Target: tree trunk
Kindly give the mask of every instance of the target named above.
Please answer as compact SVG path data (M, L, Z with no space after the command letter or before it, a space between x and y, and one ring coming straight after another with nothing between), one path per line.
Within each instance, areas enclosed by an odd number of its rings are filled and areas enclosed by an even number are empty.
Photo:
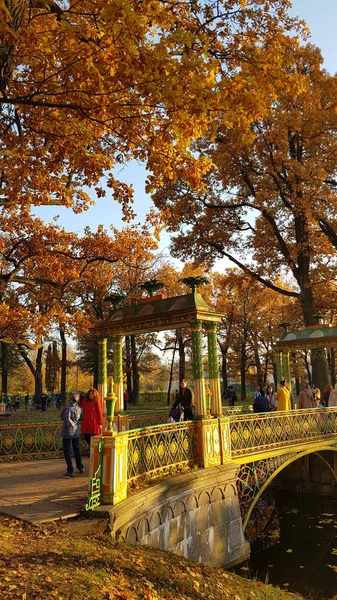
M8 394L8 349L7 344L2 341L1 342L1 388L2 394L6 397Z
M34 391L34 402L35 404L39 403L43 388L42 383L42 367L43 349L43 345L41 340L41 345L38 350L35 365L34 364L26 352L26 348L20 345L18 347L21 355L25 361L30 370L34 377L35 390Z
M336 375L335 356L335 350L336 349L332 348L330 350L330 367L331 385L334 387L336 383Z
M257 373L257 385L259 385L261 389L263 386L263 375L261 362L258 350L258 346L256 342L254 344L254 357Z
M241 346L241 353L240 366L241 388L241 400L246 400L247 395L246 390L246 347L244 343L242 343Z
M312 348L311 353L312 381L321 391L322 396L323 394L324 388L331 383L331 381L325 348ZM311 286L304 287L303 285L300 301L301 300L302 311L306 327L316 324L316 320L313 316L317 314L313 293Z
M176 335L175 342L172 357L170 369L170 373L168 389L167 398L167 405L170 405L171 403L171 399L170 397L172 384L174 365L175 356L177 344L177 337Z
M266 352L264 367L263 380L263 387L266 387L267 385L267 378L269 359L269 353L268 348Z
M131 345L131 350L132 372L132 381L133 385L132 390L132 399L135 406L139 405L139 380L140 376L139 374L137 358L136 347L135 335L130 335Z
M177 336L178 341L179 357L179 382L183 379L185 379L186 368L185 357L185 346L183 338L183 334L182 329L178 329L176 334Z
M293 366L293 370L295 379L295 383L296 395L298 396L301 390L298 365L298 354L295 353L297 352L292 352L290 356L291 358L291 362Z
M219 345L221 353L221 363L222 385L222 399L223 403L225 401L226 391L228 387L228 382L227 361L228 347L226 344L222 344L220 343Z
M275 359L275 354L273 353L272 361L273 373L274 384L274 388L276 391L278 387L277 372L277 367Z
M98 345L99 344L95 343L94 357L93 364L93 388L97 390L98 388Z
M312 381L311 374L311 373L308 360L308 354L306 350L304 352L304 362L308 378L308 381L311 386Z
M37 353L36 362L35 386L35 402L40 399L43 389L42 365L43 353L43 346L42 346L38 349Z
M64 329L60 327L61 350L61 374L60 391L63 397L63 401L67 404L66 399L66 388L67 366L67 343Z
M331 379L326 355L326 352L324 348L316 348L311 350L312 381L321 391L321 396L323 396L324 388L331 383Z
M131 351L131 347L130 336L125 336L126 364L125 362L126 368L125 367L126 375L126 379L127 389L129 401L131 401L132 397L132 380Z

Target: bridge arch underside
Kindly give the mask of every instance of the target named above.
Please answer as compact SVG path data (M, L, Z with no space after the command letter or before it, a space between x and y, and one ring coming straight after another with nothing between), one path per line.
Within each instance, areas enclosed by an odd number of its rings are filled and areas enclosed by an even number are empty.
M310 455L315 455L325 466L330 475L332 483L337 486L337 454L334 455L333 465L322 453L328 451L337 452L337 442L333 443L331 441L310 444L304 449L294 450L290 452L276 456L265 457L250 463L241 464L238 471L237 485L244 530L253 511L258 501L266 489L277 476L290 465L301 459ZM306 475L304 471L304 466L299 462L298 467L303 474L302 481Z

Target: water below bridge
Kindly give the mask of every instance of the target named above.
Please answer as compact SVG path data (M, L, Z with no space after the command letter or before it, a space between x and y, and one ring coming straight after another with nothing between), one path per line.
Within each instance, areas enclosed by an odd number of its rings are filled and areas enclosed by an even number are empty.
M252 543L252 551L250 563L235 570L238 574L259 580L302 595L307 600L337 600L337 500L319 496L298 495L293 492L283 492L275 490L268 499L264 499L253 515L246 532Z

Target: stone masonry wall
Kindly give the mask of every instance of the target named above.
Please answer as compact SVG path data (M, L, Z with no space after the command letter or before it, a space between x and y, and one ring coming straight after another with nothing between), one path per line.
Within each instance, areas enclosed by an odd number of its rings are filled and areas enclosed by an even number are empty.
M229 567L248 559L250 552L250 548L244 537L238 498L236 488L236 465L224 465L197 471L167 479L140 492L110 509L110 526L113 539L125 541L129 543L146 545L175 553L193 561L216 567Z

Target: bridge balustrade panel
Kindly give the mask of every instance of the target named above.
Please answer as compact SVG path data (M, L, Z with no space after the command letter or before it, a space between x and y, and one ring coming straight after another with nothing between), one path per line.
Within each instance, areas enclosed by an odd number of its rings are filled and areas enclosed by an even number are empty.
M50 423L42 422L38 423L17 424L0 424L0 461L18 459L23 460L40 458L41 459L54 458L63 456L63 451L61 433L61 427L59 423ZM81 451L83 455L89 455L89 445L83 440L81 440Z
M323 440L329 437L337 436L337 425L336 420L337 408L327 408L323 409L317 409L282 411L255 414L235 415L221 419L223 447L226 454L225 460L230 460L268 452L294 446L300 446L318 440Z
M186 467L190 467L198 463L196 425L194 421L160 425L138 430L132 430L128 432L128 483L132 483L145 476L149 478L157 477L178 471Z
M141 412L133 414L131 413L127 415L128 419L128 423L129 429L135 429L147 427L154 425L164 424L168 422L169 407L166 409L154 411Z

